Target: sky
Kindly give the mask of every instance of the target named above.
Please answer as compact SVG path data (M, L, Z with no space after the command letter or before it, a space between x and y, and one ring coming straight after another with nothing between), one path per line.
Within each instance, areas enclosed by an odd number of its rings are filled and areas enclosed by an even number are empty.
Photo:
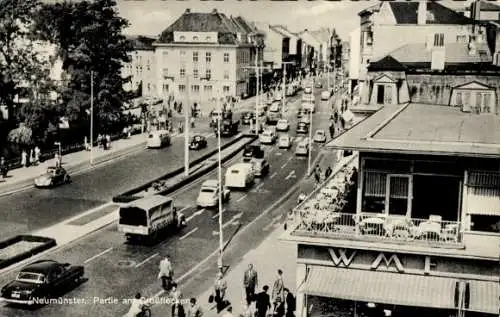
M253 1L245 0L241 1L235 0L212 1L190 0L181 1L175 0L117 0L120 15L129 20L131 26L125 30L125 34L157 36L172 23L188 8L193 12L210 12L215 8L223 14L236 16L240 15L251 21L258 21L273 24L282 24L294 32L306 29L313 30L323 27L335 28L342 40L347 41L349 32L359 26L359 19L358 12L377 3L379 0L368 0L352 1L348 0L338 1L324 1L320 0L312 1L299 0L295 1L271 1L267 0ZM447 1L441 1L442 4L451 7L457 7L457 2ZM465 2L461 2L458 6L463 6Z

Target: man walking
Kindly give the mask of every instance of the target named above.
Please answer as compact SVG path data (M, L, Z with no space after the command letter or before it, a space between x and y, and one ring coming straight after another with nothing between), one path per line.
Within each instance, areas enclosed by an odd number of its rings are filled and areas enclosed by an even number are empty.
M258 294L257 293L256 306L257 312L256 317L266 317L267 311L271 308L270 297L268 293L267 295L267 292L269 288L266 284L265 286L264 284L263 291Z
M162 286L164 290L169 291L171 287L173 274L173 270L172 265L169 259L169 258L168 254L160 263L159 268L160 271L158 275L158 279L161 279L162 283Z
M190 305L188 309L188 312L187 317L202 317L203 315L201 308L197 303L196 297L195 299L194 297L190 299Z
M250 305L250 304L254 299L255 293L255 289L258 285L258 276L252 264L249 264L247 269L244 274L244 278L243 282L245 290L247 304Z
M283 294L284 286L283 279L282 275L283 273L281 269L277 269L277 277L273 284L272 295L273 304L276 308L276 303L281 300L283 299Z
M332 173L332 167L331 169L330 164L325 171L325 180L329 178Z
M319 165L316 165L314 172L315 176L316 183L319 184L320 184L321 180L321 169Z

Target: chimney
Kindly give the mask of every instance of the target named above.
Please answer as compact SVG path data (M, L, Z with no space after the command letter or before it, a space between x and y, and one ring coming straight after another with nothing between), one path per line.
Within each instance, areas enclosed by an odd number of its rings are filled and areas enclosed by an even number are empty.
M424 25L426 24L427 16L427 1L420 1L418 2L417 21L418 25Z
M217 14L218 12L216 8L215 7L212 11L212 14Z
M444 70L445 62L445 48L444 46L442 47L436 47L432 48L431 55L431 70Z
M192 13L191 12L190 8L186 8L185 11L186 14Z

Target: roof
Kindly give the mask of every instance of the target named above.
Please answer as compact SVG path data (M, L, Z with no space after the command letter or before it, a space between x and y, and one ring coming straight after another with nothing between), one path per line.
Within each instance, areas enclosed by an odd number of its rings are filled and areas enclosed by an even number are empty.
M471 19L466 17L463 15L434 1L429 1L427 4L427 14L426 24L467 24L471 23ZM418 24L418 14L419 2L390 2L389 5L397 24ZM432 16L432 20L428 18Z
M411 103L404 106L385 106L373 114L330 142L326 146L330 148L337 148L369 152L439 155L444 156L485 157L500 158L500 116L490 114L472 115L468 113L464 113L456 107Z
M453 278L375 271L359 269L349 269L336 267L312 266L306 280L301 289L305 293L309 295L367 302L412 306L454 309L455 284L458 280Z
M156 41L156 39L152 37L148 37L139 35L134 35L132 36L127 36L127 40L131 43L134 50L154 50L154 48L152 44Z
M202 187L217 187L219 186L218 182L219 181L214 179L210 179L208 180L207 180L202 183Z
M432 57L432 50L428 49L425 43L410 43L399 48L380 59L370 63L368 68L370 71L383 70L393 70L394 67L400 70L401 64L407 68L430 68ZM469 54L468 43L446 43L444 48L445 52L445 68L455 65L463 64L467 65L474 64L488 65L488 67L492 67L492 57L489 49L486 43L480 43L476 44L476 50L475 54ZM392 58L387 58L389 56Z
M173 31L186 32L218 32L218 44L238 44L237 33L249 34L253 32L250 26L243 17L231 17L229 18L224 14L214 10L210 13L191 12L190 10L186 10L181 16L161 33L159 40L160 43L173 43Z
M289 38L289 36L282 30L278 27L273 25L269 25L269 29L270 29L277 33L283 37L285 38Z
M157 205L163 204L168 202L172 202L172 198L166 196L158 195L149 195L151 196L146 196L137 200L133 201L129 204L129 206L133 206L138 208L145 209L145 210Z
M274 25L272 26L281 32L287 37L292 38L298 38L297 34L295 34L287 29L284 25Z
M59 263L58 262L51 260L40 260L27 265L20 271L24 272L28 272L44 274L54 265Z
M500 11L500 6L495 4L490 1L481 1L480 4L480 11ZM470 5L458 11L469 11L471 10L471 6Z
M383 2L380 2L378 3L360 11L358 14L360 16L371 13L380 11L381 5L382 7Z

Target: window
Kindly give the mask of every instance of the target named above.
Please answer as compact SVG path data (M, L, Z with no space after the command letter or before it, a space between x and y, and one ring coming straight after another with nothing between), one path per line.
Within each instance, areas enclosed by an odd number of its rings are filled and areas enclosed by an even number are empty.
M481 109L482 99L482 94L478 92L475 95L475 106L478 108L476 109Z
M209 63L211 62L211 58L212 58L211 52L206 52L206 62Z
M458 35L456 38L456 42L459 43L467 43L467 36L465 35Z
M163 68L162 72L164 80L165 78L166 80L169 75L168 68Z
M229 63L230 56L229 53L224 53L223 58L224 63Z
M185 41L185 36L180 36L180 41Z
M198 41L198 36L193 36L193 41Z
M199 74L198 69L193 69L193 76L195 79L198 78Z
M500 173L493 171L470 171L467 185L468 189L468 212L471 216L471 226L470 230L474 231L493 232L500 233L500 211L498 208L498 202L500 195Z
M198 62L198 52L193 52L193 62Z
M229 71L228 70L224 70L224 78L225 80L229 80Z
M186 55L186 51L182 50L181 52L180 50L180 56L185 56Z
M177 86L179 87L178 88L179 92L185 92L186 87L184 86L186 85L181 84Z
M211 70L210 69L206 69L206 78L210 79L211 77Z
M211 92L212 90L212 86L210 85L205 85L204 87L204 91L207 92Z
M191 87L191 91L195 93L199 93L200 90L200 86L198 85L192 85Z
M168 57L168 51L164 51L162 55L163 55L163 59L169 58Z
M184 69L186 68L180 68L180 77L185 77L186 70Z
M164 93L168 92L169 90L169 85L167 84L163 84L163 85L162 89Z
M490 104L492 95L489 93L485 93L483 96L483 112L488 113L492 112L491 111L490 108Z
M223 88L223 92L225 93L229 93L230 89L230 86L224 85Z
M436 47L440 47L444 46L444 34L442 33L438 33L434 34L434 46Z
M456 97L456 105L461 106L463 105L463 96L462 92L457 92Z
M469 104L470 98L470 92L464 92L463 97L463 104L469 106L467 105L471 105Z

